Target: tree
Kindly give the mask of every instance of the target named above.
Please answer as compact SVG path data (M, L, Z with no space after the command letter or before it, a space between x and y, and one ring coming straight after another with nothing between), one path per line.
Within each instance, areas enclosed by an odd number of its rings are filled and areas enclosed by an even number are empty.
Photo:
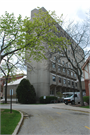
M44 54L42 53L46 52L44 50L44 46L42 45L42 41L48 43L48 48L54 49L54 47L57 47L58 49L58 43L62 42L63 40L62 38L58 38L54 33L55 32L57 32L57 30L55 26L56 22L58 23L62 22L61 19L56 16L54 12L50 12L52 13L41 11L43 10L39 8L38 13L39 14L35 14L35 16L31 22L27 16L23 21L20 14L17 20L12 12L12 14L10 14L6 12L5 11L5 15L2 15L0 18L0 43L1 48L0 51L1 56L0 59L0 63L4 58L10 54L16 53L21 56L22 52L25 52L25 49L29 49L30 57L33 55L33 57L35 60L39 60L43 57L45 58ZM52 16L53 18L50 17ZM53 19L54 18L56 19Z
M84 21L84 23L79 25L79 23L75 24L74 25L71 21L69 24L66 29L66 33L65 31L63 35L62 35L63 37L64 36L68 39L69 39L68 45L65 41L62 48L60 52L61 53L63 54L61 55L56 55L57 60L59 58L66 58L67 62L68 65L68 63L72 66L70 67L65 66L66 62L64 65L62 64L66 69L71 71L75 73L79 82L80 95L81 99L81 106L85 105L84 104L83 100L82 85L81 80L83 76L82 69L82 67L85 61L85 59L89 54L90 56L90 50L84 52L84 49L88 46L90 45L90 29L89 31L90 24L89 26L90 21L88 18L88 21ZM71 53L72 57L70 58L69 54ZM90 17L90 12L88 15L89 19ZM60 37L61 35L59 34ZM78 59L77 57L78 54Z
M56 94L60 99L60 101L63 95L61 92L57 92Z
M33 85L30 84L29 80L25 79L22 79L16 90L17 96L19 103L26 104L28 104L35 103L36 99L36 95L35 90L33 86Z
M11 14L10 14L7 12L6 11L4 16L3 14L0 18L0 57L0 63L2 64L4 59L4 61L5 66L8 61L6 60L5 62L5 59L9 58L11 54L12 56L17 55L19 59L19 56L25 59L25 51L28 50L28 54L29 58L33 57L33 59L38 61L43 58L47 58L45 56L45 48L42 44L42 42L46 42L48 47L48 49L54 50L54 48L60 49L59 48L58 46L62 46L62 43L65 38L57 38L59 37L55 34L57 31L57 30L55 26L58 22L59 24L62 22L61 19L56 16L55 12L47 12L41 11L43 10L39 8L38 11L39 11L37 15L36 13L35 16L31 22L27 16L23 21L21 15L16 19L13 13ZM11 62L13 66L13 61L11 61ZM2 69L0 68L3 73L4 73ZM23 53L24 55L21 54ZM54 18L56 19L53 19Z
M15 73L16 75L17 69L17 64L19 64L19 62L18 60L15 64L14 62L12 64L12 61L15 61L13 60L12 56L14 55L11 54L7 56L5 60L4 58L0 67L1 72L0 73L4 73L3 74L5 78L5 103L7 103L7 87L8 79L11 75L12 77L13 80Z

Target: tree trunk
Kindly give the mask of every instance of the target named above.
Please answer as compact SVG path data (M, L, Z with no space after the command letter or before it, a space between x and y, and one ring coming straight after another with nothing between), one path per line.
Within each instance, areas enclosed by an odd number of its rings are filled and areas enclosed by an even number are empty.
M83 95L82 87L81 78L79 78L79 83L80 93L81 105L82 106L84 106Z
M7 84L8 78L6 76L6 80L5 91L5 103L7 103Z

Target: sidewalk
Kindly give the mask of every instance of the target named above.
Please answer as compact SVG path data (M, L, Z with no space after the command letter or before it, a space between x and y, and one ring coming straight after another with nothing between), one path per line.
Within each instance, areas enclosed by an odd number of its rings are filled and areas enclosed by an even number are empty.
M59 108L69 110L80 111L90 113L90 107L89 109L87 108L81 108L79 104L78 106L76 105L72 105L70 104L66 105L63 103L59 104L55 104L54 108Z

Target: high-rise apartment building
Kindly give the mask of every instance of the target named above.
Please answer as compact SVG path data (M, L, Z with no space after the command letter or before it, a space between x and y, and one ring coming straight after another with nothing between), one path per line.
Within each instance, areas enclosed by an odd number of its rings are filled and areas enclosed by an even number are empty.
M54 52L56 53L52 53L48 54L48 58L47 60L43 59L42 62L37 62L33 60L32 60L31 64L33 68L34 69L29 69L31 68L27 66L27 77L31 83L32 84L34 85L36 92L37 97L38 99L41 95L42 96L56 95L56 92L59 91L63 93L64 92L71 92L75 91L78 92L79 90L79 88L76 74L71 70L66 68L73 68L69 62L68 62L66 57L63 57L64 54L60 52ZM67 34L59 24L56 25L57 29L59 29L62 37L63 36L66 37L68 39L72 40L72 44L75 46L76 44L74 40ZM72 51L70 45L67 49L68 55L71 60L73 63L75 62L72 55ZM39 10L35 9L31 11L31 21L35 13L38 13L38 11ZM81 47L79 46L77 46L78 50L84 55L84 53ZM81 59L77 52L76 54L76 59L79 60ZM83 60L82 63L79 65L82 66L83 64ZM47 11L43 8L42 9L43 11ZM84 86L85 87L83 83L83 88L84 90Z

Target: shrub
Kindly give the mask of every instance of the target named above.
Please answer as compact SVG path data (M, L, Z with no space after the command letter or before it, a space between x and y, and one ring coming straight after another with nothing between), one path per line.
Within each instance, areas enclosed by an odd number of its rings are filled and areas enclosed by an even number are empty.
M90 96L84 96L83 98L84 102L88 103L89 105L89 100Z
M33 86L33 85L30 84L29 80L25 79L22 79L16 90L16 92L19 103L26 104L35 103L36 101L36 95L35 90Z
M52 99L53 100L57 100L57 97L53 96L46 96L46 99L43 98L43 96L39 98L41 104L42 103L50 103Z

